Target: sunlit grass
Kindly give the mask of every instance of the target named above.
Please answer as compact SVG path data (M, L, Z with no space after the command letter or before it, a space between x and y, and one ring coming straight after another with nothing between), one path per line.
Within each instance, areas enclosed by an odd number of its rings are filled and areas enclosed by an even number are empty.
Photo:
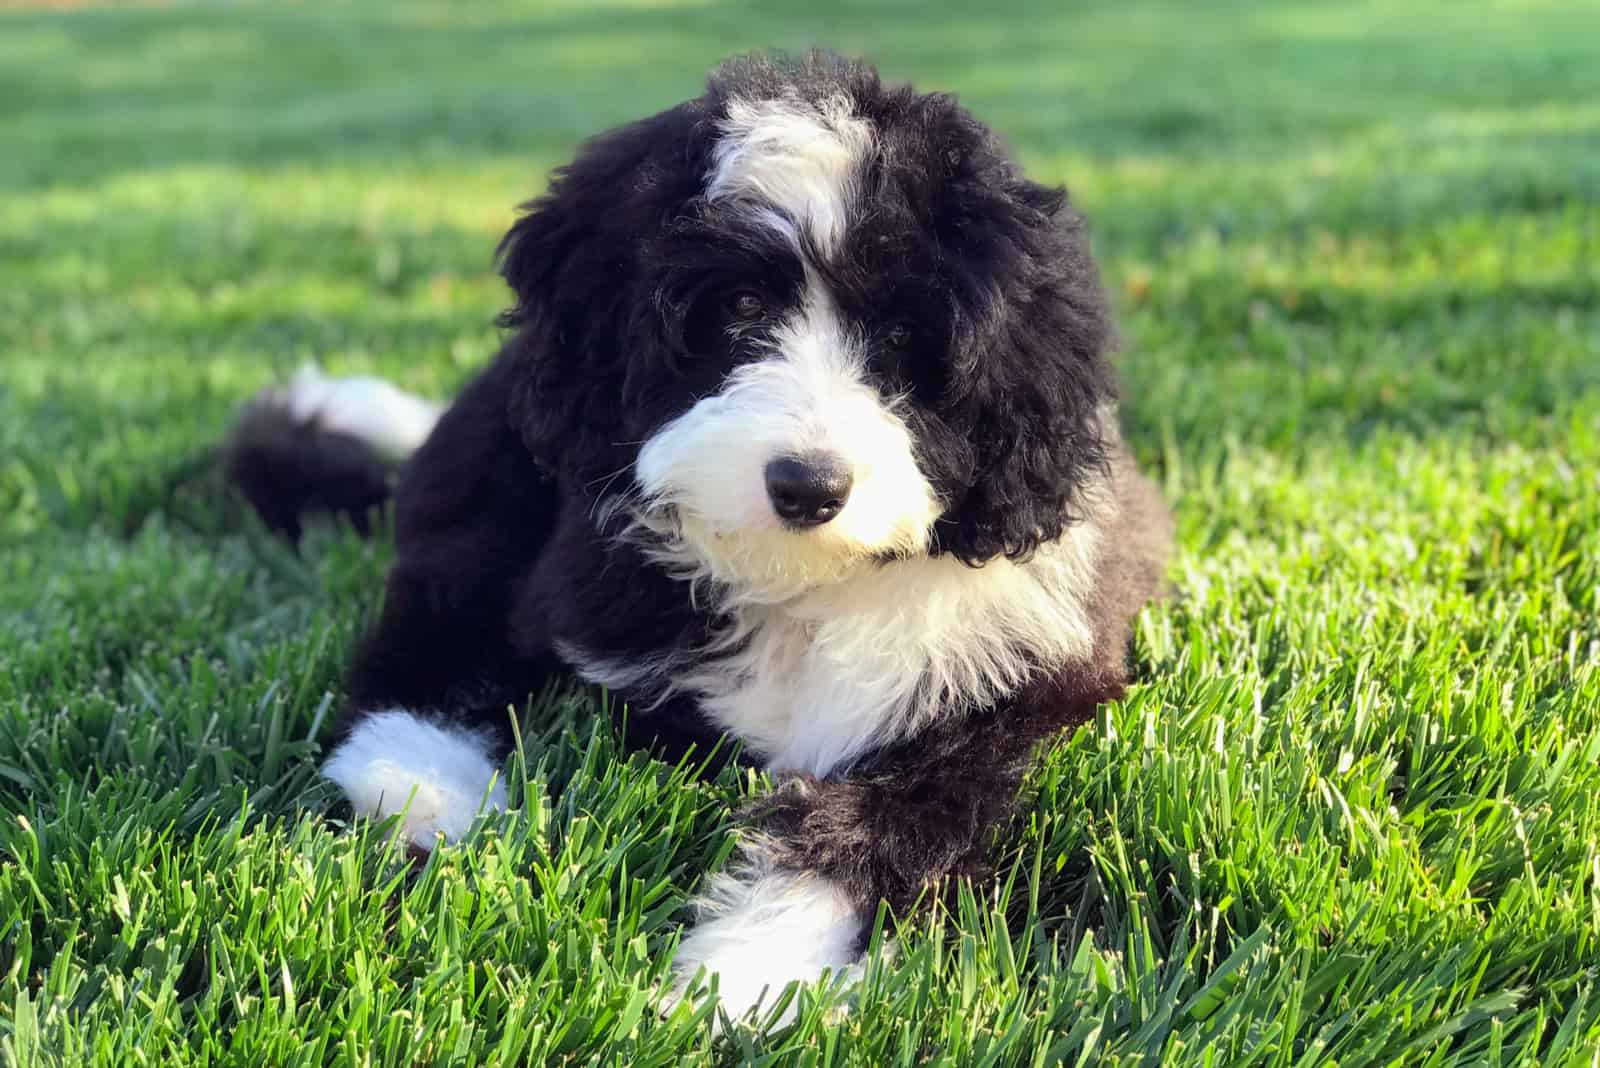
M0 821L0 1054L6 1063L617 1063L1591 1065L1600 1053L1600 194L1600 15L1587 3L826 3L785 12L765 4L531 2L508 5L257 4L0 14ZM447 396L497 345L493 243L580 137L684 97L728 51L816 43L876 55L890 75L957 92L1087 211L1122 325L1128 436L1179 514L1172 597L1139 620L1136 690L1050 754L1025 817L996 844L1003 879L962 889L951 912L917 918L855 993L808 996L796 1029L716 1043L687 1009L662 1019L653 998L697 880L732 848L731 809L756 783L728 772L710 782L620 751L580 698L540 703L508 774L514 810L415 872L383 827L349 826L318 766L350 645L372 609L389 546L319 529L298 556L260 534L205 461L240 400L309 359Z

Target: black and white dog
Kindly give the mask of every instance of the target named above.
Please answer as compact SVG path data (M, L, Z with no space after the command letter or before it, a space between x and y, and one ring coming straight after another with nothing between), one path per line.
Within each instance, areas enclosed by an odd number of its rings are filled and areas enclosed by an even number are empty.
M1082 223L1060 190L1029 182L982 125L947 96L885 86L867 65L817 56L735 60L713 75L703 96L590 141L503 238L500 261L515 298L506 346L443 413L380 382L304 376L252 405L232 443L231 473L270 523L296 533L299 513L318 508L360 512L388 494L387 472L373 447L411 455L394 495L397 550L380 619L354 659L346 722L325 771L362 814L405 813L405 833L422 849L461 837L482 807L501 808L510 714L550 681L574 673L625 700L636 741L677 749L731 735L778 783L755 810L738 864L709 880L674 964L680 990L704 966L734 1015L795 981L850 970L879 901L904 911L944 876L982 872L994 832L1010 815L1035 748L1123 692L1130 621L1160 583L1170 521L1154 489L1135 470L1117 432L1109 315Z

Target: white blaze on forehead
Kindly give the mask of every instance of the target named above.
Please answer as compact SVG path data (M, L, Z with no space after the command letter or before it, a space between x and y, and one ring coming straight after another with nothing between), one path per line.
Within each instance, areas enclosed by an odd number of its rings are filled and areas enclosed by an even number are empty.
M917 464L911 432L896 403L868 382L857 340L845 326L825 289L813 281L800 308L772 331L770 356L736 367L719 390L655 433L643 446L635 467L638 485L653 506L671 505L678 519L671 541L677 568L737 588L740 596L760 601L780 600L822 582L831 582L872 557L925 551L940 502ZM780 456L823 454L849 469L853 484L845 506L832 521L802 534L786 529L774 512L765 487L765 465Z
M723 135L713 151L713 165L707 177L707 200L746 199L766 207L765 220L793 237L796 227L804 227L824 252L835 246L844 231L855 176L873 141L869 122L852 114L849 100L836 96L816 105L796 99L731 100L720 126Z

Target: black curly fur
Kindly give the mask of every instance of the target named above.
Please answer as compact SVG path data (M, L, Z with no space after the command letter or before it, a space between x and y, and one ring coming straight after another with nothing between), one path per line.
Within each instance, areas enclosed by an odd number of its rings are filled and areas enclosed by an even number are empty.
M843 249L826 263L826 282L843 307L869 330L874 319L905 319L921 324L927 344L947 354L935 367L907 367L877 359L880 374L918 399L913 418L924 471L950 506L936 528L935 548L975 565L1000 555L1017 557L1058 536L1076 515L1074 494L1108 458L1096 413L1116 396L1108 361L1113 332L1085 228L1063 191L1025 179L985 127L948 96L883 86L871 68L822 55L795 64L765 58L734 61L713 76L706 96L593 139L512 228L499 247L503 274L518 299L501 320L520 331L509 348L523 368L511 409L531 454L577 493L594 493L609 475L628 466L639 442L696 397L711 392L725 368L688 350L699 290L736 269L782 295L799 288L798 266L772 238L752 234L698 200L728 98L794 93L811 100L845 92L879 133L879 147L861 180L872 211L852 226Z
M362 439L321 427L314 419L296 419L285 404L269 396L246 407L223 450L225 476L250 503L267 527L297 543L303 533L303 519L314 514L340 515L362 534L369 533L372 515L391 499L398 471Z
M500 732L507 710L566 674L558 639L627 663L701 651L719 620L636 546L597 534L594 514L607 487L628 477L643 441L710 393L749 352L708 318L729 277L755 282L778 300L792 299L806 280L792 248L707 203L703 188L722 120L733 97L847 98L877 139L856 183L862 205L833 254L816 262L842 313L866 345L872 385L904 398L918 464L944 504L931 549L976 567L1034 552L1087 515L1086 487L1106 483L1117 500L1091 600L1094 652L982 709L952 708L922 733L879 749L825 779L795 778L752 811L779 865L833 877L868 909L881 898L902 909L942 876L983 871L990 835L1010 815L1034 748L1123 690L1129 621L1158 586L1169 520L1103 418L1114 399L1111 323L1084 225L1061 190L1028 181L980 123L948 96L883 85L869 66L818 54L795 62L765 57L735 61L715 73L703 96L590 141L516 222L499 246L500 268L516 299L501 321L512 331L498 358L467 386L407 468L395 502L397 551L381 619L358 653L351 675L351 712L394 706L437 712ZM641 739L672 748L711 745L719 734L682 695L632 722ZM911 351L882 341L889 322L915 327Z

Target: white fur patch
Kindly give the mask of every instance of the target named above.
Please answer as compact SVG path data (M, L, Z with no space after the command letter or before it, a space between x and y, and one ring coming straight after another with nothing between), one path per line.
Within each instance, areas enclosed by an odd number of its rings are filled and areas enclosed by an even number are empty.
M384 380L365 376L334 378L323 375L316 367L309 365L298 371L281 395L296 422L316 422L321 428L359 438L377 451L396 459L404 459L422 445L443 411L439 406L406 392Z
M587 678L627 692L642 708L649 708L675 693L691 693L708 718L749 745L769 769L827 775L842 770L873 748L912 735L941 712L983 708L1062 664L1091 654L1094 638L1090 608L1103 527L1116 503L1102 488L1092 487L1084 498L1091 514L1022 562L999 558L973 569L948 556L857 562L833 582L818 583L779 601L732 586L711 586L707 595L731 620L708 645L680 656L619 663L567 643L560 651Z
M359 813L381 818L404 811L404 828L409 840L421 848L431 849L439 836L452 843L464 835L479 811L502 811L507 803L506 789L485 740L472 732L427 721L410 712L400 709L367 713L323 767L322 774L339 785Z
M839 886L815 874L776 871L757 854L735 870L710 876L705 890L696 902L698 921L681 941L673 963L675 985L670 1000L681 998L702 968L717 979L717 995L727 1015L736 1019L759 1005L772 1005L790 982L813 982L827 970L835 980L854 981L859 975L857 944L866 922ZM782 1023L792 1019L797 1005L791 1001Z
M1099 545L1098 527L1086 521L1020 563L1000 558L976 570L948 557L919 557L864 569L845 582L819 587L780 605L745 604L733 613L734 624L718 638L728 655L709 662L683 680L709 718L752 745L772 770L799 770L823 777L845 768L873 748L912 735L939 714L986 707L1043 672L1091 653L1093 634L1088 602Z
M870 123L852 113L851 102L842 96L814 105L795 99L731 100L707 177L706 200L745 200L758 208L758 218L792 237L802 227L824 252L833 248L844 232L856 174L873 141Z
M941 505L916 463L911 435L895 404L865 381L858 345L840 323L826 289L812 283L801 308L773 332L769 357L737 367L718 391L652 435L640 452L635 468L638 487L646 501L640 518L660 534L666 532L656 520L670 514L670 531L661 561L686 577L737 588L745 599L775 603L841 577L867 558L923 552ZM774 512L765 485L765 466L775 458L806 453L824 453L848 467L854 481L847 501L835 519L804 531L788 529Z

